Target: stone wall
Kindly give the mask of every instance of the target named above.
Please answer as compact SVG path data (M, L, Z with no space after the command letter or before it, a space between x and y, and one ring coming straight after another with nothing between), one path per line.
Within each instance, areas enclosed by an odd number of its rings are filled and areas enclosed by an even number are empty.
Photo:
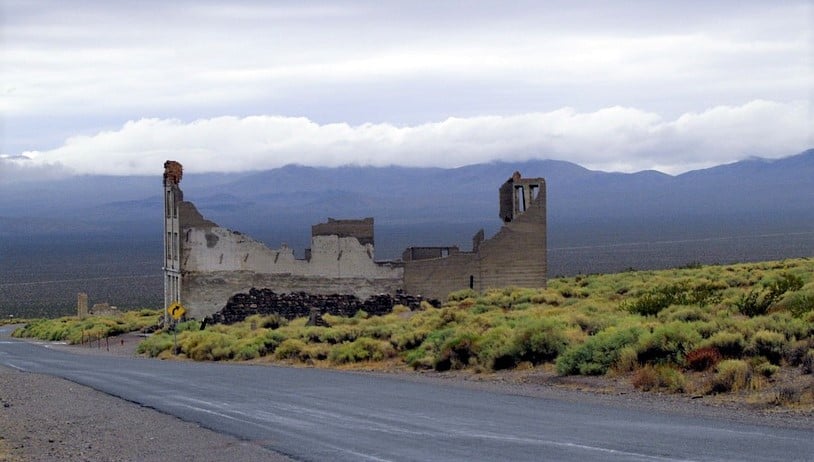
M279 274L269 274L246 271L225 271L221 272L205 272L186 273L182 287L182 299L185 307L193 307L190 316L200 319L223 308L227 300L235 294L247 292L253 288L269 288L279 293L307 292L313 294L352 294L363 299L378 294L394 294L403 287L401 278L384 278L380 279L311 277Z
M234 294L247 291L255 287L267 287L279 292L296 292L303 291L315 294L351 294L361 297L368 297L375 294L392 294L402 286L403 265L395 262L378 262L374 260L372 218L360 220L330 220L326 223L315 226L308 259L296 259L293 250L284 245L277 249L273 249L247 235L221 227L201 216L193 204L183 201L180 205L181 227L181 266L182 272L181 299L191 316L201 318L212 314L223 307L226 301ZM325 234L334 230L342 235ZM359 235L365 243L360 242L355 234Z
M277 293L270 289L258 289L252 288L246 292L233 295L227 302L225 307L207 318L207 322L230 324L241 321L254 314L277 315L289 320L312 315L314 310L318 315L330 314L340 316L352 317L362 310L371 315L383 315L391 312L394 305L402 305L414 310L419 308L422 298L399 293L394 295L386 294L373 295L363 300L351 294L337 294L317 295L305 292ZM436 300L428 302L436 306L440 305Z
M327 222L318 224L312 226L312 237L317 236L337 236L341 238L346 237L354 237L363 245L369 244L374 245L374 219L371 217L361 219L344 219L340 220L329 218Z
M404 278L404 291L428 297L444 299L449 292L470 288L478 291L509 286L528 287L545 287L547 274L546 192L543 178L523 179L516 173L499 189L500 215L505 224L492 239L483 239L482 231L474 236L472 252L462 252L444 257L405 261Z

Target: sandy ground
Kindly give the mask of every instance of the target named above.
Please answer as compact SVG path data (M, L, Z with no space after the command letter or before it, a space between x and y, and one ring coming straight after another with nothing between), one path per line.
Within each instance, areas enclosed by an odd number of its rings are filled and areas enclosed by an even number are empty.
M154 461L171 460L209 461L230 460L251 461L288 459L251 442L242 441L67 381L47 376L20 372L0 367L0 461L54 460L77 461ZM559 377L551 371L539 368L482 374L468 372L418 373L402 369L368 370L362 365L356 367L354 373L397 376L404 380L437 383L527 396L630 407L657 412L731 420L746 423L805 429L814 429L814 411L810 408L769 406L764 403L752 403L738 396L708 396L646 393L635 390L627 381L595 377ZM143 337L135 332L90 345L52 344L52 348L61 348L80 354L93 354L134 356L136 347Z

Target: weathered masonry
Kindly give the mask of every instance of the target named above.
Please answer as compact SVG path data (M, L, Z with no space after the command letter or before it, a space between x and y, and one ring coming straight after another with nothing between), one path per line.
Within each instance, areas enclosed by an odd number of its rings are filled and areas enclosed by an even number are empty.
M212 314L224 306L231 296L255 288L269 288L279 292L306 292L314 294L350 293L362 298L381 293L394 293L402 286L403 266L397 262L378 262L374 260L374 222L372 218L357 220L330 220L312 227L311 248L306 249L306 259L296 259L292 249L284 245L278 249L272 249L246 235L223 228L203 217L191 202L184 201L179 185L181 164L169 161L165 165L166 238L165 249L165 304L181 301L191 316L201 318Z
M504 224L498 233L491 239L484 239L484 233L481 229L473 238L473 248L471 252L462 252L456 247L414 247L406 250L402 256L405 262L404 277L404 290L408 293L420 294L426 297L444 298L449 292L469 288L479 291L487 289L510 286L527 287L545 287L547 271L546 218L546 193L545 180L541 178L525 179L516 171L513 176L502 185L499 192L500 208L499 214Z
M293 250L284 245L278 249L272 249L246 235L223 228L203 217L192 203L184 200L180 185L183 167L176 161L166 161L164 177L165 219L164 233L165 237L164 255L165 306L181 301L190 316L201 319L220 310L233 295L256 289L270 289L279 293L303 292L311 294L349 294L364 299L377 294L395 294L399 291L443 300L450 291L468 288L479 290L506 286L541 287L546 285L546 230L545 185L543 178L522 179L517 172L500 188L500 213L505 225L492 239L485 239L483 229L474 236L472 252L461 251L456 247L410 247L404 253L401 261L376 261L374 257L374 219L332 220L312 226L311 245L303 259L295 258Z

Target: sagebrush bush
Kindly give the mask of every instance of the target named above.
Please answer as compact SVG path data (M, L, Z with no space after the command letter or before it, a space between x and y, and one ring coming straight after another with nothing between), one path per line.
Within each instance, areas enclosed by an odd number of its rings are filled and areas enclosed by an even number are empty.
M804 374L812 374L814 371L814 349L809 349L803 357L800 366L801 372Z
M701 337L691 324L679 322L674 322L657 327L653 332L641 335L637 343L638 357L639 362L643 364L650 363L660 363L681 364L685 353L693 349L701 341Z
M280 343L275 350L275 358L285 360L298 359L301 352L306 348L306 343L299 339L295 338L288 338Z
M787 343L786 337L782 333L765 330L762 330L755 333L751 340L750 349L755 356L762 356L766 358L773 364L779 364L781 359L785 354Z
M328 360L337 364L350 363L364 361L379 361L393 356L395 352L392 347L388 342L381 341L368 338L360 338L355 341L336 345L331 349L328 355Z
M804 281L798 276L788 273L784 273L775 279L767 283L765 289L760 291L753 290L739 298L735 305L740 313L751 317L765 315L774 304L786 293L796 291L803 287Z
M470 360L476 356L476 349L475 344L480 336L476 332L465 330L455 332L446 339L439 349L438 353L434 361L434 368L439 371L444 371L452 369L461 369L466 367L470 364Z
M583 344L570 347L557 358L556 365L557 372L561 375L579 374L584 375L601 375L606 373L610 367L616 363L623 348L636 343L644 331L639 327L635 327L620 329L610 327L587 339Z
M742 390L747 386L751 377L751 372L748 363L742 360L728 359L720 362L716 367L716 372L712 380L711 392L720 393Z
M738 332L722 331L713 335L699 346L704 347L709 347L714 348L725 358L736 359L741 357L746 346L746 341L743 334Z
M685 391L686 380L682 373L675 368L663 365L658 366L646 365L634 372L631 382L635 388L647 391L662 389L675 393L681 393Z
M138 344L136 351L139 354L145 354L150 357L156 357L165 350L170 350L173 345L173 338L171 334L160 332L152 335Z

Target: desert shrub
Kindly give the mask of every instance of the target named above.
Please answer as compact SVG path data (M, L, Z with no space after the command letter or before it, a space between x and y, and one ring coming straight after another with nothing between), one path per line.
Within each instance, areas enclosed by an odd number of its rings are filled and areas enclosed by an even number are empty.
M248 338L244 338L237 341L233 348L234 352L234 358L240 360L248 360L257 358L265 355L267 351L265 345L264 339L261 335Z
M803 358L800 364L801 372L804 374L812 374L814 371L814 349L809 349Z
M655 389L659 386L659 380L658 375L655 369L652 365L647 365L636 370L631 380L632 385L637 389L644 391L649 391Z
M636 343L644 331L639 327L635 327L619 329L614 327L610 327L589 338L582 345L571 346L557 358L556 365L557 372L561 375L570 375L574 374L587 375L604 375L608 370L619 358L621 350L626 346Z
M683 306L677 305L661 311L658 315L659 319L665 322L681 321L684 322L704 321L708 319L709 315L699 307L689 306Z
M267 353L271 353L275 352L276 348L286 339L285 335L275 330L268 330L262 334L263 345Z
M210 330L202 331L185 331L178 335L178 344L182 352L192 359L198 361L215 361L233 359L234 357L233 345L236 344L236 338L227 334Z
M743 390L749 382L751 375L748 363L746 361L734 359L722 360L717 366L715 375L712 380L711 392L719 393Z
M774 398L772 399L771 403L780 406L787 406L793 404L799 403L801 399L802 391L794 386L781 386L779 390L775 394Z
M521 328L517 329L512 342L519 360L538 364L553 360L568 347L569 341L565 333L566 327L564 323L548 318L533 321Z
M790 292L796 291L802 288L804 284L801 278L788 273L784 273L775 280L770 282L764 290L759 291L755 289L744 295L734 304L740 313L750 317L758 316L766 314L775 302L777 302L786 292Z
M473 299L477 299L479 295L477 292L471 289L465 289L463 290L455 291L448 294L447 299L449 302L460 301L470 298Z
M674 322L657 327L652 333L642 335L638 340L638 359L640 363L664 363L681 364L685 352L692 350L701 340L700 334L694 330L692 325L679 322Z
M483 333L478 340L475 352L478 365L486 369L497 370L512 368L516 366L517 362L517 356L514 345L512 341L513 333L512 329L506 325L501 325L490 329Z
M290 360L299 358L300 354L306 346L306 343L299 339L294 338L290 338L281 342L277 347L275 351L275 358L283 360L287 359Z
M780 367L769 362L762 358L757 358L758 360L752 365L752 369L754 373L758 375L766 378L770 378L780 370Z
M299 354L299 360L307 362L327 359L332 349L332 345L321 343L311 343L305 345L301 350Z
M638 357L638 353L635 347L631 346L626 346L621 349L616 362L613 367L614 370L620 373L630 372L635 370L639 367Z
M782 301L778 303L779 307L787 310L796 318L801 318L805 315L813 311L814 311L814 293L806 292L807 293L796 292L787 295Z
M784 355L786 349L787 343L785 336L780 333L766 330L762 330L755 333L751 340L749 351L757 356L765 356L772 364L778 364Z
M578 325L583 332L588 335L594 335L610 325L609 321L600 316L594 315L588 315L576 312L571 315L571 320L574 324Z
M625 310L645 316L653 316L673 305L696 305L702 307L712 303L718 303L721 299L722 286L706 282L692 285L687 282L678 283L661 286L646 292L634 300L623 304Z
M362 329L359 324L349 324L347 325L340 325L333 327L327 327L313 328L316 335L310 339L313 342L319 342L331 344L336 344L353 341L362 335Z
M397 332L394 332L390 339L391 343L395 347L400 351L412 350L422 344L430 333L429 327L418 326L412 327L408 326L408 327Z
M740 297L734 305L741 314L751 317L763 315L767 313L769 308L774 301L756 290L752 290L747 294L745 294Z
M701 344L702 347L711 347L717 349L724 358L739 358L741 357L746 346L744 335L738 332L722 331L713 335Z
M659 366L646 365L635 371L631 381L632 385L636 388L645 391L664 389L675 393L679 393L685 391L686 380L681 372L672 367L663 365Z
M456 333L448 337L441 347L434 362L434 368L439 371L444 371L452 369L462 369L469 365L470 359L475 357L475 343L478 339L478 335L473 332L464 330Z
M806 339L802 340L798 340L790 343L786 350L785 360L790 366L795 367L800 365L804 356L810 348L814 347L814 339Z
M720 353L715 347L703 347L690 351L685 356L685 364L689 369L697 371L704 371L713 367L723 358Z
M271 315L258 315L260 314L247 317L244 321L250 324L253 328L276 329L286 324L286 320L280 316L275 314Z
M421 347L408 351L404 354L404 359L405 363L414 369L432 369L433 365L433 356L425 349Z
M139 354L145 354L150 357L156 357L163 351L171 350L173 346L173 339L172 335L164 332L158 332L145 339L137 345L136 352Z
M352 342L344 343L333 347L328 355L328 359L335 364L340 364L371 360L374 361L381 360L393 356L394 352L393 347L388 342L362 337Z

